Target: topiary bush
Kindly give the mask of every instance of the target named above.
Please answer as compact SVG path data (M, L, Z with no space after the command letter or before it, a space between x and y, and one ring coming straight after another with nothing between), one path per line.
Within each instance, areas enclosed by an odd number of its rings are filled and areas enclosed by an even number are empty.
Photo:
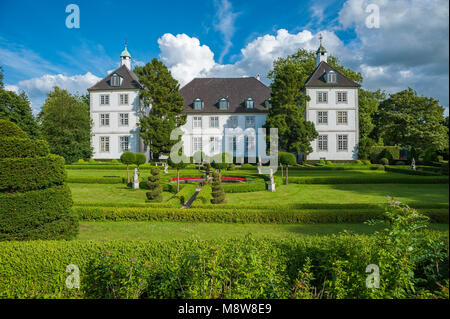
M162 188L160 184L160 172L158 168L152 168L151 171L152 176L148 176L147 188L151 191L146 193L146 195L149 201L156 202L162 202L163 199L162 194Z
M388 159L383 157L383 158L380 159L380 164L385 165L383 166L389 165L389 161Z
M7 120L0 120L0 136L3 137L23 138L27 138L26 134L20 127L13 123Z
M147 160L145 154L141 153L137 152L139 153L135 153L135 164L136 164L138 169L139 169L140 165L145 164Z
M78 233L78 220L72 211L72 200L70 191L64 183L66 176L63 158L49 153L47 142L39 140L30 140L23 138L24 134L19 132L17 137L11 136L20 129L13 123L2 121L2 131L7 132L9 138L16 139L18 143L10 149L11 143L0 144L0 189L0 240L66 239L73 239ZM15 157L3 157L7 155L18 155ZM28 147L21 151L19 147Z
M212 192L212 196L211 203L214 204L220 204L225 202L225 192L221 184L221 177L219 173L214 171L213 175Z

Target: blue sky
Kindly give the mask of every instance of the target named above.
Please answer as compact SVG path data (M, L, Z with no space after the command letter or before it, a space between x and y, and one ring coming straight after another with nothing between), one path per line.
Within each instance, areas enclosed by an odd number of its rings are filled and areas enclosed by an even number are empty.
M38 111L47 93L54 84L80 94L117 66L125 37L135 65L140 65L156 57L162 59L182 86L194 77L209 76L254 76L260 73L263 81L268 84L267 74L274 59L291 54L300 48L315 49L318 44L318 34L323 33L325 47L347 66L362 72L365 78L363 87L370 89L381 88L391 93L412 86L418 93L438 98L448 109L448 0L419 1L415 0L385 1L381 0L311 1L236 1L230 0L196 1L86 1L82 0L62 1L22 1L0 0L0 64L4 68L6 88L13 90L24 90L30 97L34 110ZM80 29L66 28L66 6L72 2L80 7ZM368 4L377 4L380 13L379 28L367 28Z

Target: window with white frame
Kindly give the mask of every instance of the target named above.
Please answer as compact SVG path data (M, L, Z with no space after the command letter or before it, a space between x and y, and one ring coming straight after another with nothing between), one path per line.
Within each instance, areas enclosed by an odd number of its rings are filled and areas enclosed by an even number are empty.
M128 105L128 94L119 94L119 104L122 105Z
M229 127L232 128L237 128L238 124L238 117L236 116L231 116L229 119Z
M237 146L237 137L235 136L229 136L227 137L228 141L228 145L229 149L228 148L227 152L232 152L233 156L237 155L236 154Z
M219 109L224 110L228 109L228 105L229 103L227 98L221 98L219 101Z
M317 92L317 103L327 103L328 99L328 96L327 92L321 91L319 92Z
M213 128L218 128L219 126L219 117L215 116L214 117L210 117L210 127Z
M115 74L111 76L110 81L111 86L120 86L120 79L119 75Z
M336 92L336 95L337 103L347 103L347 92L343 91L341 92Z
M101 136L100 139L100 152L110 152L110 138L107 136Z
M245 119L245 126L246 130L248 128L256 128L255 117L256 116L246 116Z
M337 74L336 72L331 70L327 74L327 83L337 83Z
M111 104L109 102L109 94L102 94L104 95L100 95L100 105L107 105Z
M110 114L108 113L101 113L100 116L100 126L109 126L110 122Z
M129 136L121 136L120 139L120 150L123 152L129 151L129 144L130 140Z
M328 151L328 136L326 135L319 135L318 138L318 151Z
M194 110L199 110L203 109L203 103L202 99L198 98L197 98L193 100L195 101L194 102L193 104Z
M246 104L246 108L249 109L253 109L254 107L254 102L253 98L247 98L245 104Z
M348 149L348 135L337 135L337 150L340 151L347 151Z
M202 151L203 150L202 147L202 137L193 137L193 153L194 153L198 151Z
M317 123L320 124L328 124L328 111L318 111L317 114Z
M246 154L255 155L256 147L256 142L255 136L251 135L247 135L244 139L244 146L245 152Z
M193 117L193 128L202 128L202 118L200 117Z
M122 126L128 126L129 124L129 114L127 113L120 113L119 116L119 125Z
M220 150L220 144L219 137L215 136L217 137L210 137L209 141L210 145L210 153L214 154L219 152Z
M337 111L337 124L348 124L348 112L346 111Z

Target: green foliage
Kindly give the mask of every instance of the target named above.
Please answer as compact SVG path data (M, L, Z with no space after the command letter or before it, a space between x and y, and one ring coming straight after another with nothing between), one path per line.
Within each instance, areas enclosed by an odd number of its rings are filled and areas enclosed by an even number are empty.
M32 140L28 138L6 137L0 137L0 158L13 158L32 157L45 156L49 154L49 147L47 142L43 140Z
M193 162L198 164L203 163L206 159L206 154L204 152L200 151L196 151L193 155Z
M391 160L398 160L400 156L400 151L399 147L395 146L373 146L370 148L369 155L369 159L373 162L379 162L383 157L388 159Z
M195 200L191 206L191 208L196 207L200 204L208 204L211 202L212 196L212 187L209 185L204 185L198 194Z
M16 124L8 120L6 120L0 119L0 135L1 137L22 138L27 138L27 136L23 130Z
M145 154L141 153L137 152L139 153L135 153L135 164L137 165L138 169L140 165L145 164L147 160L146 161L146 157Z
M70 183L74 183L101 184L123 184L124 182L123 178L121 177L107 177L103 176L99 177L95 176L71 176L66 178L66 182Z
M90 158L88 162L91 164L95 164L98 163L94 160L96 159Z
M24 132L22 137L37 138L41 138L41 133L38 125L36 120L32 114L30 103L27 96L24 92L17 94L15 92L7 91L0 87L0 120L8 120L18 125ZM0 123L0 130L3 125L4 124ZM0 134L0 136L6 136L4 135Z
M149 201L158 202L162 202L163 199L162 194L162 188L160 184L160 172L158 168L152 168L151 171L152 176L149 176L148 179L147 185L150 192L146 193L147 198Z
M127 165L132 164L136 164L136 154L132 152L125 152L121 155L120 159L122 163Z
M3 69L1 65L0 67L0 89L3 89L4 85L3 83L3 79L4 75L3 74Z
M140 91L140 97L147 105L151 104L152 107L149 115L140 119L140 135L149 147L155 158L159 158L163 154L168 155L173 145L179 141L171 140L170 137L172 130L185 124L187 115L183 113L183 107L184 101L179 92L179 84L172 76L170 72L162 62L154 58L151 62L142 67L135 67L134 72L138 77L140 82L146 89Z
M178 202L183 205L184 204L193 196L196 191L196 185L192 184L187 184L177 193L176 193L174 197L177 198Z
M380 90L374 91L369 91L362 89L358 89L358 98L359 106L358 110L359 116L359 125L360 143L358 153L361 158L368 158L366 157L362 157L359 153L361 150L361 140L367 141L372 140L373 135L375 127L375 118L379 108L379 104L386 99L386 94Z
M279 152L278 155L278 162L284 165L292 165L296 164L296 158L294 154L286 152Z
M427 175L427 176L393 176L388 178L381 176L360 176L356 177L352 176L337 176L303 177L289 177L289 183L300 184L447 184L449 183L448 179L443 176L428 176L431 175L436 175L425 172L423 172L413 175ZM412 175L414 173L408 173L409 170L401 169L397 170L391 167L385 169L394 172Z
M224 189L221 184L221 177L220 173L216 171L216 172L213 173L212 194L211 204L220 204L225 202L225 193Z
M384 139L385 143L391 145L400 145L411 149L418 154L423 155L427 150L438 151L448 148L448 129L444 124L444 107L440 105L438 101L432 98L423 96L418 96L416 91L410 88L390 95L388 99L384 101L380 104L380 109L377 120L380 132L380 136Z
M257 182L233 183L223 183L222 186L225 193L240 193L249 192L262 191L266 190L266 185L264 181L259 181Z
M214 169L221 170L226 170L232 162L233 161L233 157L232 154L226 152L215 155L211 159L211 165Z
M66 178L66 174L64 166L64 158L52 154L44 157L22 158L8 158L0 159L0 191L23 191L34 190L53 186L63 184Z
M380 164L384 165L386 165L384 166L389 165L389 159L388 159L384 157L383 156L380 160Z
M76 162L79 164L84 164L85 163L84 159L80 159Z
M43 136L49 143L51 152L64 157L67 163L72 163L81 158L90 158L92 154L91 139L91 132L92 122L90 118L88 106L83 101L80 97L75 96L64 90L54 87L53 91L47 94L47 98L39 115Z
M372 151L375 144L374 140L368 137L361 137L359 141L358 148L358 158L363 160L367 160L369 159L371 155L371 151Z

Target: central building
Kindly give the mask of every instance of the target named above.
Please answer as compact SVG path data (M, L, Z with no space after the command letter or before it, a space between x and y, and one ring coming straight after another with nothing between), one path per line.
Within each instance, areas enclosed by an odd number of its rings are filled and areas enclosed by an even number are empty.
M260 149L265 153L266 145L258 136L258 129L264 125L270 106L268 102L271 93L270 89L255 77L243 77L241 78L195 78L181 89L180 93L184 99L184 111L187 115L187 122L182 128L184 132L183 138L184 153L188 156L193 156L195 152L202 151L209 157L226 151L237 157L257 156ZM254 130L254 134L231 136L227 135L227 129L236 129L248 132Z

